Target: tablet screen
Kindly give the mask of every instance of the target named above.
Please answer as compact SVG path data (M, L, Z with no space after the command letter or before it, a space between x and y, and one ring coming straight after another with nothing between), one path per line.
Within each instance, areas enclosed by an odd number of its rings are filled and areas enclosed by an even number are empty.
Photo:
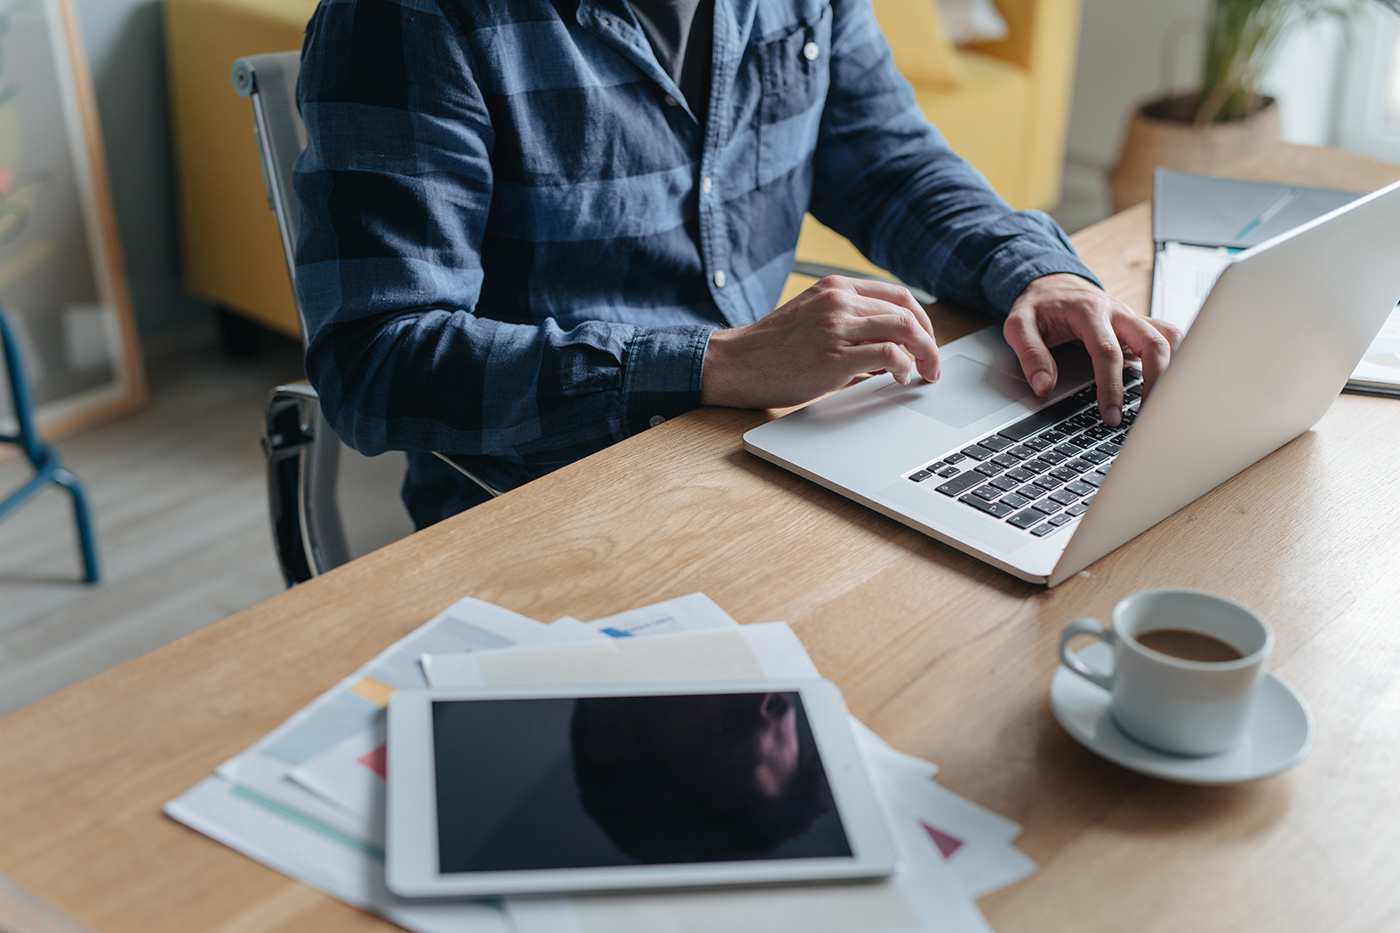
M446 700L432 702L440 873L449 873L777 859L851 857L852 852L798 692L570 698Z

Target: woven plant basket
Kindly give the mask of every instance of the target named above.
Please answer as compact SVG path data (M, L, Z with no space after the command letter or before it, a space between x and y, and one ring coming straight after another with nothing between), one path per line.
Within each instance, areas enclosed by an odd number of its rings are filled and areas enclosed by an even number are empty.
M1245 120L1221 123L1197 124L1191 118L1195 95L1183 95L1150 102L1135 112L1129 124L1118 164L1108 173L1114 212L1151 198L1154 170L1159 167L1189 172L1208 173L1267 148L1281 140L1279 108L1273 97L1260 98L1258 108Z

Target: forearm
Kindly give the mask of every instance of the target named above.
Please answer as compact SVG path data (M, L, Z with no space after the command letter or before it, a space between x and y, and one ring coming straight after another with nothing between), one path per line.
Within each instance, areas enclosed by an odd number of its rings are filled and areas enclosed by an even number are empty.
M347 443L370 456L389 449L433 450L539 466L561 465L591 453L699 404L701 368L710 327L645 328L622 324L586 323L565 332L549 320L540 326L502 323L459 310L430 309L322 327L307 350L307 374L320 393L326 418Z
M899 73L864 1L841 3L842 23L832 62L832 89L825 109L816 163L813 215L846 236L875 263L949 301L1005 317L1016 298L1033 279L1062 271L1093 278L1053 220L1038 212L1014 212L990 187L982 176L951 149L921 113L908 84Z

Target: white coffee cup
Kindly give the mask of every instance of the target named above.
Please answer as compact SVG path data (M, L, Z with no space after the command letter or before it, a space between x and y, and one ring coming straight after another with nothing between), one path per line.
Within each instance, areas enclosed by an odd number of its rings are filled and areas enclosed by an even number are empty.
M1215 594L1191 589L1165 588L1139 592L1121 600L1113 609L1111 630L1095 619L1077 619L1063 629L1059 644L1060 660L1070 671L1111 692L1110 714L1120 729L1139 742L1169 753L1198 756L1225 752L1241 740L1255 693L1274 643L1273 632L1260 616L1237 602ZM1137 638L1163 629L1202 634L1226 643L1242 657L1224 661L1188 660L1148 648ZM1113 647L1114 667L1109 675L1093 670L1068 650L1070 640L1082 634L1096 638Z

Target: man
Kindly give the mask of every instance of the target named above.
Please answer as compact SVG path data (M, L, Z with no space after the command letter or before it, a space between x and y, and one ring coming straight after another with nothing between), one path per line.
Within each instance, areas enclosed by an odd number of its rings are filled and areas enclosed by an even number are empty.
M419 528L483 500L487 494L428 451L443 452L498 489L518 485L701 404L754 408L802 403L868 372L889 371L902 382L939 377L937 345L927 315L903 288L863 280L828 279L772 311L790 268L804 211L846 236L877 264L955 304L999 316L1035 392L1050 393L1057 375L1047 346L1082 339L1093 357L1104 419L1115 426L1121 417L1123 354L1142 359L1149 387L1165 366L1179 333L1138 316L1103 292L1051 219L1036 212L1014 213L927 123L894 64L867 0L387 0L323 0L308 27L299 92L309 142L295 175L304 220L297 258L299 293L308 326L307 370L336 433L361 452L410 451L404 498Z

